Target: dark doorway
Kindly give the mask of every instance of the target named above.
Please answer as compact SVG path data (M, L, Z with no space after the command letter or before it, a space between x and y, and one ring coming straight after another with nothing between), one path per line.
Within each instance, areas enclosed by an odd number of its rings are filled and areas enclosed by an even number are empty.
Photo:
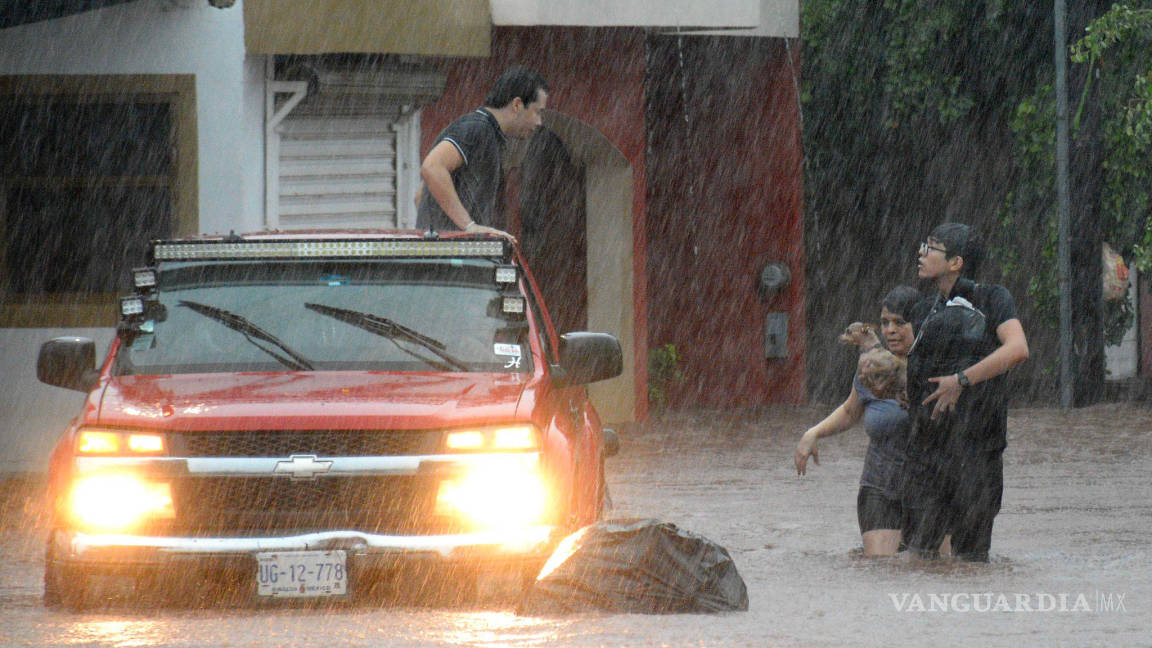
M532 137L521 168L519 194L523 249L548 306L555 326L559 332L587 329L587 249L585 193L585 169L573 162L563 143L554 132L543 128Z
M174 141L172 107L167 99L46 94L32 97L13 96L0 99L0 221L5 237L0 247L0 295L8 303L63 294L77 300L92 294L123 292L130 289L130 268L143 264L149 240L170 236L173 230Z

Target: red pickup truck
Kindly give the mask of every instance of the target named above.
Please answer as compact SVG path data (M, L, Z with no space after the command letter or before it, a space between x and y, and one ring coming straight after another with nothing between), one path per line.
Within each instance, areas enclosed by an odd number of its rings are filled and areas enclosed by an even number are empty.
M134 294L121 299L121 320L106 358L98 365L92 340L57 337L41 347L37 374L44 383L88 393L83 409L59 440L50 462L49 499L53 523L46 548L45 603L84 606L107 590L109 578L137 589L149 583L185 589L215 580L237 583L256 600L290 597L348 597L403 574L404 565L463 566L531 575L565 534L598 519L605 496L604 457L616 447L615 434L603 428L584 385L621 373L620 344L609 334L580 332L556 335L532 277L514 244L502 238L459 234L344 231L207 236L153 243L148 266L133 271Z

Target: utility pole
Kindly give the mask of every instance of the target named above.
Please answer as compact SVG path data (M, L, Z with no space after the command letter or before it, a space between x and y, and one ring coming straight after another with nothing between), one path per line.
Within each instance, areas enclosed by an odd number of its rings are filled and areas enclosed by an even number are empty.
M1073 406L1073 342L1072 338L1071 253L1069 179L1069 141L1067 85L1066 0L1054 0L1054 49L1056 112L1056 177L1058 224L1058 278L1060 325L1059 346L1061 407L1068 410Z

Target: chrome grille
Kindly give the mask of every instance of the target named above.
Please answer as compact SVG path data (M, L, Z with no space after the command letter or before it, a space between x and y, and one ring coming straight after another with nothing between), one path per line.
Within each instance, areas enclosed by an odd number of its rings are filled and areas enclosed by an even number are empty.
M314 430L272 430L266 431L214 432L183 433L173 440L173 455L191 457L288 457L294 454L303 454L329 457L340 456L383 456L435 454L441 450L442 433L437 431L340 430L336 431Z

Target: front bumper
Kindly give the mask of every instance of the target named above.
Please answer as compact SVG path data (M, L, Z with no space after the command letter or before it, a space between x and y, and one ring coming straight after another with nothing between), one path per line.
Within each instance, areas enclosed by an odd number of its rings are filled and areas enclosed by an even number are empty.
M382 595L428 597L442 597L446 600L466 600L470 592L481 595L518 592L527 578L541 568L558 539L555 527L536 527L513 535L486 533L445 536L388 536L352 531L329 531L270 537L194 538L92 535L57 529L49 543L45 579L45 597L80 609L92 602L168 600L216 605L222 603L245 605L318 597L331 601L355 601ZM347 591L304 594L303 583L299 595L263 591L259 574L263 564L257 554L288 553L296 551L342 551Z
M546 559L558 539L556 526L538 526L514 532L491 532L430 536L390 536L351 531L328 531L270 537L214 537L198 538L119 535L96 535L73 532L57 532L54 536L53 553L57 561L75 567L158 567L199 562L205 566L235 564L239 561L255 560L255 553L275 551L344 550L359 569L386 569L404 562L420 561L447 564L480 563L484 564L533 563Z

